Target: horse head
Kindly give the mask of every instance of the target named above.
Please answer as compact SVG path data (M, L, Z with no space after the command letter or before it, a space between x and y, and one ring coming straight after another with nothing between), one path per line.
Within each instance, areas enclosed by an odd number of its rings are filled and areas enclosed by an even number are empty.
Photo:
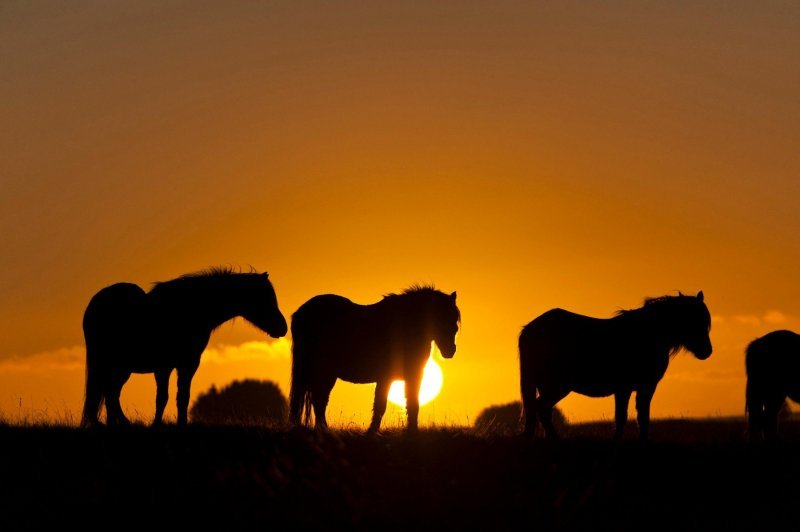
M248 284L247 304L242 313L243 317L254 325L274 338L279 338L285 336L288 330L287 323L279 308L276 295L267 273L248 274L252 280Z
M678 340L682 346L692 353L700 360L704 360L710 357L713 350L709 334L711 326L711 320L710 313L704 301L704 295L701 290L696 296L679 296L684 304L684 308L678 318L680 322L678 329Z
M437 300L432 318L432 336L439 350L444 358L449 359L455 355L456 349L456 343L455 338L459 328L460 320L460 312L456 304L456 291L449 295L443 294Z

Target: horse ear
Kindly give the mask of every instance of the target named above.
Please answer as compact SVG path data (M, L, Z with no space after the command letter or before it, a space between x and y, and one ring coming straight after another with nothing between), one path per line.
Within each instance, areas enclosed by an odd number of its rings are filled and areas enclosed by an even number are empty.
M268 274L269 273L265 272L262 274L265 279L268 279Z
M454 301L455 301L457 296L457 292L455 291L450 294L450 298Z
M704 301L704 294L702 290L698 292L697 297L701 302Z

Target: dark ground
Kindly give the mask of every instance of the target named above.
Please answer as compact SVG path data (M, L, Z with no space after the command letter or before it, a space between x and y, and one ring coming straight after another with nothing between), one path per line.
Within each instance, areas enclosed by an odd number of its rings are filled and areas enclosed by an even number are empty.
M429 528L503 529L510 528L600 530L713 530L800 529L800 422L783 425L784 442L773 446L745 444L742 421L675 421L654 422L652 429L653 442L645 448L635 442L635 427L622 444L611 443L611 424L570 426L569 439L553 442L475 434L465 430L426 430L411 438L397 431L371 437L349 432L318 434L309 431L285 432L255 428L191 426L187 429L134 427L124 430L0 427L0 530L103 525L110 529L143 526L158 529L175 525L225 529L304 528Z

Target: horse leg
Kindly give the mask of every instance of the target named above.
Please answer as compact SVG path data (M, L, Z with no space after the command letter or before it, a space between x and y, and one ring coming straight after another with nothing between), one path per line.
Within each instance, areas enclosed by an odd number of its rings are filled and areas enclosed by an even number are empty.
M650 404L655 391L655 387L638 389L636 393L636 399L637 419L639 427L639 438L641 442L646 442L648 439L649 426L650 420Z
M536 387L532 385L528 386L523 384L522 391L522 406L524 418L524 435L534 437L538 427L538 422L536 400Z
M765 402L763 399L754 397L754 395L748 395L747 400L748 432L748 436L751 441L758 441L764 436L765 424Z
M782 395L774 395L767 398L762 419L763 421L762 426L764 433L764 437L766 441L773 442L777 440L778 432L778 416L785 399Z
M98 349L87 344L86 376L84 405L81 422L81 427L89 427L99 425L99 412L105 400L105 393L107 390L107 386L106 382L108 378L107 372L105 368L99 367L93 354Z
M764 405L759 388L756 384L755 380L752 376L748 376L745 391L745 410L747 417L748 424L747 435L750 441L757 441L762 437L763 423L763 413Z
M311 399L315 417L315 429L326 430L328 426L326 418L326 411L329 400L330 394L336 382L336 377L316 380L311 387Z
M117 371L110 374L107 382L106 397L106 403L107 423L109 426L116 425L127 425L131 423L127 419L122 410L120 402L120 397L122 388L129 378L131 373Z
M156 410L153 425L156 426L161 425L164 411L168 402L168 394L169 378L172 371L172 367L166 370L160 370L155 372L155 377L157 389L156 398Z
M553 407L562 399L568 395L569 391L559 390L550 390L544 391L540 389L539 397L536 400L536 407L537 413L545 430L545 434L548 439L558 439L558 436L553 425L552 418Z
M186 426L188 419L188 409L190 398L191 382L197 369L197 364L196 366L179 368L177 370L178 377L177 382L177 396L176 400L177 406L177 426Z
M761 380L749 375L746 384L745 395L746 399L745 402L748 421L748 438L753 442L761 440L764 435L764 424L765 418L764 414L765 408L765 403L763 390L769 388Z
M383 381L379 381L376 385L373 408L373 414L371 423L368 432L375 433L379 431L382 418L385 413L387 405L389 389L391 384L391 380L385 380Z
M405 389L407 416L407 432L415 432L418 430L419 398L422 376L422 372L410 375L406 375L405 380Z
M628 416L628 408L630 397L633 391L629 390L623 390L615 394L615 422L616 426L615 431L614 440L617 441L621 439L623 435L624 428L627 422Z

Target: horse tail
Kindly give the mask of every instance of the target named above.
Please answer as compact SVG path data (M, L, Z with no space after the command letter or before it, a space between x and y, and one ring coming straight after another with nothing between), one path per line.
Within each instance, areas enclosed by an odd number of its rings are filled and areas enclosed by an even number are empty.
M98 424L99 413L105 399L103 388L103 380L97 363L95 351L87 344L86 353L85 388L84 403L81 424L82 427L89 427Z
M747 378L746 380L745 395L745 407L744 411L746 416L748 413L752 414L756 401L755 386L751 379Z
M135 284L127 283L118 283L102 289L93 296L86 309L83 319L83 327L86 350L85 392L81 426L91 426L97 424L100 410L106 400L106 384L109 372L110 356L127 342L131 342L131 335L139 322L145 292Z
M748 424L751 436L759 433L762 428L762 422L764 418L764 400L762 386L759 384L762 379L760 374L767 355L767 347L764 342L757 339L750 343L747 348L745 358L746 376L745 399L745 414L748 419Z
M84 314L83 325L86 350L84 405L81 422L81 427L88 427L97 425L100 410L105 400L103 371L101 366L103 361L98 358L100 349L98 349L96 313L92 301Z
M526 326L520 335L518 344L520 365L520 388L522 401L521 402L520 416L525 428L524 429L525 433L531 435L535 434L538 423L536 408L537 386L535 371L532 359L533 355L533 348L530 344L530 330Z
M745 395L745 413L752 413L756 403L760 401L760 394L757 389L757 382L761 377L759 374L763 372L762 367L767 357L766 348L763 341L759 338L751 342L747 347L745 353L746 384Z
M303 359L303 352L294 345L292 351L293 356L292 361L291 384L289 398L289 405L290 423L295 426L310 423L311 405L311 400L309 388L307 365Z
M292 351L292 365L289 404L290 423L296 426L303 424L310 425L311 419L310 369L310 355L304 347L303 320L296 312L293 317L291 327L293 340Z

